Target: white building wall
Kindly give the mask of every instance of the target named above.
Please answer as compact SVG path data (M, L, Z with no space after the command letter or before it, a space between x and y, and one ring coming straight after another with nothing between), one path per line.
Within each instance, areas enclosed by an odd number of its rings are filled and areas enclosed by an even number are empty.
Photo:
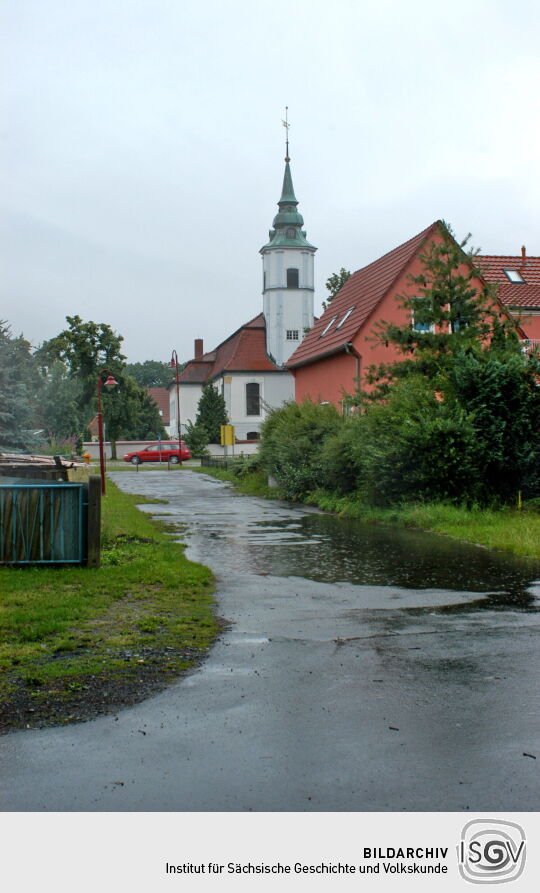
M180 383L180 411L181 431L183 435L186 429L186 425L189 420L193 425L196 419L198 403L202 393L202 386L198 384L184 384ZM174 439L177 435L177 409L176 386L172 386L169 391L170 409L170 423L171 437Z
M223 377L231 381L225 384L225 389L229 388L230 401L227 407L230 423L234 426L237 439L244 440L249 432L260 431L260 427L268 412L268 408L279 408L285 401L294 400L294 377L288 372L282 373L236 373ZM261 403L261 412L259 416L247 415L246 387L247 383L259 383Z

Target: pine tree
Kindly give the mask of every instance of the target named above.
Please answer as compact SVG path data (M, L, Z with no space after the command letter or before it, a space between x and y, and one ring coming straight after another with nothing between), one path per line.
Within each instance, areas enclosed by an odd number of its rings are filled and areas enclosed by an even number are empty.
M441 242L432 241L420 256L425 271L408 278L416 293L396 296L400 306L407 312L408 321L401 325L382 321L376 326L374 340L395 345L404 357L394 363L370 368L368 378L371 383L387 383L412 374L420 374L432 380L447 368L458 353L478 353L490 342L495 332L502 333L502 340L506 340L507 333L516 328L512 320L500 320L496 307L495 293L491 284L478 285L482 280L475 263L476 250L466 250L470 235L460 242L456 241L449 224L440 223Z
M209 443L220 443L220 426L228 424L228 419L224 397L218 392L213 383L208 383L203 386L202 394L198 403L195 427L204 427L207 434Z

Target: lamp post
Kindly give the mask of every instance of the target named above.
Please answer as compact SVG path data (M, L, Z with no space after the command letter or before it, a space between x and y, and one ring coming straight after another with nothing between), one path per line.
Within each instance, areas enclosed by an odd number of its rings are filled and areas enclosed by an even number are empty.
M176 350L173 350L170 364L171 368L175 368L176 384L176 405L177 427L179 450L179 464L181 465L182 460L181 455L181 430L180 407L179 380L179 369L178 356Z
M105 464L103 434L103 421L101 396L103 384L110 390L118 385L118 383L107 369L101 369L98 374L97 388L98 406L98 426L99 446L100 462L101 484L101 492L104 496L106 491L105 476ZM102 377L103 373L108 373L107 381L103 382Z

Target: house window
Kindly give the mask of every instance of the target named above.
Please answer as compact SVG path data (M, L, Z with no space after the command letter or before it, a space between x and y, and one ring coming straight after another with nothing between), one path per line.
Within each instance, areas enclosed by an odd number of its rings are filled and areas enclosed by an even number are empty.
M517 270L505 269L503 271L509 280L513 283L520 284L524 284L524 280L521 275Z
M299 272L298 268L287 268L287 288L299 288Z
M286 339L289 341L298 341L299 339L299 330L287 330L286 333Z
M326 326L322 332L320 337L323 337L329 330L333 325L337 319L337 315L335 315Z
M426 311L430 312L424 298L414 298L412 303L417 303L418 309L413 308L412 321L412 326L415 332L426 333L435 331L433 323L425 322Z
M246 438L248 440L259 440L260 438L260 433L256 431L252 431L247 433Z
M249 416L260 416L260 384L252 382L247 384L246 385L246 414Z
M349 317L355 308L354 306L350 308L349 308L338 323L336 327L336 329L340 329Z

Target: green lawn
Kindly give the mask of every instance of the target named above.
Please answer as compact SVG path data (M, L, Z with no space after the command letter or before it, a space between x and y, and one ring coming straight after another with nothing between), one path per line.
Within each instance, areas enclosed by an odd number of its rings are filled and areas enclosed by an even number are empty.
M219 626L213 612L213 578L209 569L186 560L182 547L172 541L165 528L134 507L146 499L122 493L109 480L103 506L103 535L102 568L0 568L0 728L68 721L113 709L126 699L129 703L162 686L198 661L214 639Z

